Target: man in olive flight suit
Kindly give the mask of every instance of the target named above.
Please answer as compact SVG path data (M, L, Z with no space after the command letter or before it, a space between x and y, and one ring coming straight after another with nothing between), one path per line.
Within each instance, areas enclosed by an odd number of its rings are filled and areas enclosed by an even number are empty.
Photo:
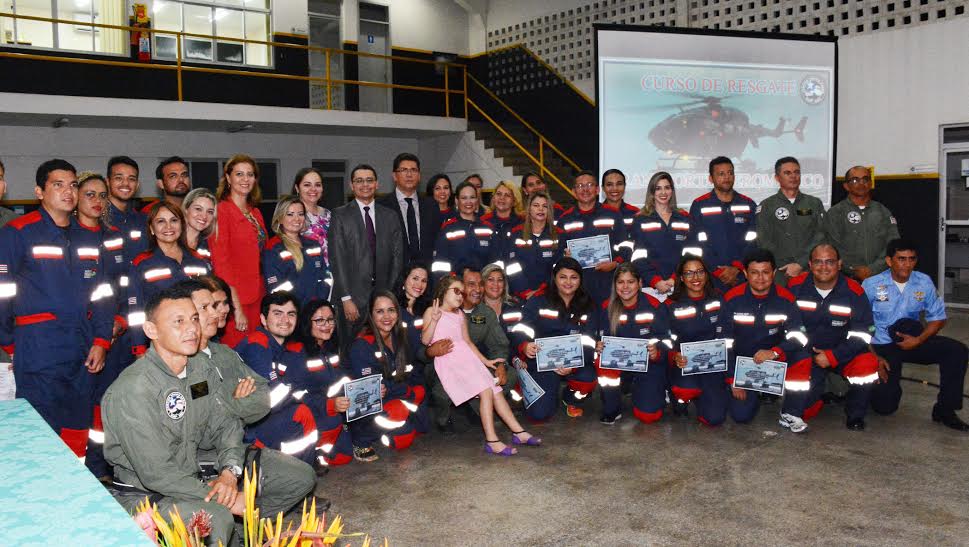
M775 162L775 179L780 186L777 193L763 200L757 208L757 241L759 246L771 251L775 256L778 266L775 278L777 284L786 285L788 280L808 269L808 252L816 245L822 242L824 237L822 224L824 213L824 206L819 198L800 192L801 178L800 164L795 157L782 157Z
M160 293L148 303L143 327L152 344L149 351L121 374L105 393L102 404L105 437L104 452L106 460L114 467L114 495L121 505L131 512L146 496L164 515L176 507L185 520L201 508L211 515L212 532L207 539L209 545L228 544L233 534L234 516L242 515L246 505L238 481L254 453L245 450L241 420L226 411L220 388L221 381L215 368L200 359L189 359L198 351L200 339L199 315L188 291L174 287ZM313 491L316 475L310 466L293 458L278 454L270 458L262 457L259 465L260 487L256 500L262 515L269 516L291 509ZM216 449L220 473L217 479L204 484L199 478L198 451L201 446Z

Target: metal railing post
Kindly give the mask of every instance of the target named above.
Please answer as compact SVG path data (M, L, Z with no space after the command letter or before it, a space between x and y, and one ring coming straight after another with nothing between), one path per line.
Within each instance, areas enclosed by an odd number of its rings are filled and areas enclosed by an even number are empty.
M545 169L544 164L544 137L539 136L539 161L540 177L544 180L545 176L544 173Z
M182 35L180 33L176 35L177 57L176 71L177 79L177 89L178 101L183 101L183 90L182 67Z
M448 65L444 65L444 86L445 90L444 94L445 98L445 117L450 117L449 84L449 69Z
M469 101L468 92L468 79L467 66L462 66L463 70L463 82L464 104L464 117L467 122L468 119L468 99Z
M332 110L331 88L330 77L331 77L330 70L330 49L326 47L325 52L325 70L326 102L326 110Z

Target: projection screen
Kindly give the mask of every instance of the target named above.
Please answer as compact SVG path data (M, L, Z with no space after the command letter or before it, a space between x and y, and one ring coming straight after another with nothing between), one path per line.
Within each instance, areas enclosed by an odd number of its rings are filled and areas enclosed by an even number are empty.
M678 205L688 209L692 200L713 188L708 179L708 160L721 155L733 159L736 176L735 189L758 202L778 191L773 175L774 161L787 155L800 161L803 192L817 196L829 208L834 161L836 116L836 42L835 38L609 25L596 25L597 87L600 174L611 167L621 169L627 178L626 201L640 207L644 202L648 180L657 171L668 171L674 178Z

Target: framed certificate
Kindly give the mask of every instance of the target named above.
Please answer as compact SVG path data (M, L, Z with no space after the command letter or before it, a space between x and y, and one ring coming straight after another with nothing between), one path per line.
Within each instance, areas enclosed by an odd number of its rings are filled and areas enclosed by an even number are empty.
M382 412L382 400L380 394L382 376L378 374L364 377L344 384L345 395L350 400L350 405L346 412L347 421L353 421L366 416Z
M529 408L531 405L545 394L545 390L539 385L525 369L522 369L518 371L519 373L519 381L525 405L525 408Z
M784 392L784 382L788 363L768 360L758 365L749 357L737 356L733 387L772 394L773 395L782 396Z
M716 339L714 340L680 343L680 351L687 360L687 364L681 371L682 375L702 374L728 371L726 339Z
M535 342L538 348L536 356L536 367L538 372L552 371L563 368L580 368L584 366L583 349L580 335L576 334L555 337L537 338Z
M644 339L602 336L603 347L600 357L600 368L643 373L648 371L648 341Z
M611 247L610 239L608 235L598 235L594 236L574 239L567 241L567 247L570 253L571 257L578 261L583 269L591 268L595 267L599 263L612 260Z

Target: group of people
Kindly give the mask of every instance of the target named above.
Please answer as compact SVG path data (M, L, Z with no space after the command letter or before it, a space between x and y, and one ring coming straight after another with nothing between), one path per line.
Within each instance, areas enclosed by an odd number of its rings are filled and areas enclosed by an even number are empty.
M821 409L828 372L847 379L846 427L864 430L867 409L889 415L899 407L902 363L939 363L941 388L931 418L956 430L969 430L960 417L967 346L939 334L947 315L931 279L916 270L917 246L901 237L889 209L872 199L871 175L863 166L848 169L843 185L849 196L826 212L819 198L800 192L800 163L788 156L774 165L779 191L759 204L735 191L732 160L721 156L709 162L710 192L695 199L689 211L678 208L674 178L663 171L652 176L641 208L624 202L626 179L619 169L577 173L572 182L575 205L555 204L537 172L498 184L488 209L481 204L481 177L472 176L453 188L446 174L431 177L422 196L420 159L406 152L393 159L393 191L377 198L378 171L362 164L350 171L351 201L331 212L322 207L322 175L311 167L297 172L289 195L280 198L268 227L260 213L259 165L245 154L228 159L216 192L192 187L187 162L175 156L161 161L154 172L161 199L138 208L139 165L129 157L111 157L105 175L79 172L66 160L48 160L37 169L35 193L41 207L19 218L0 208L0 358L12 364L18 390L98 477L110 477L117 496L127 505L146 492L166 500L222 507L224 523L239 509L237 481L246 463L260 458L271 478L263 493L267 507L288 507L312 491L312 469L378 459L376 445L405 449L429 429L452 430L454 409L466 407L481 418L486 453L507 456L543 441L526 431L516 414L533 423L548 421L561 409L569 418L582 417L584 404L598 386L603 425L622 419L628 393L632 415L646 424L659 421L669 406L678 415L694 414L707 426L749 422L758 412L760 397L732 385L735 356L788 363L779 425L799 433ZM604 335L648 340L648 371L624 372L598 366ZM536 359L541 338L579 334L584 349L583 366L539 372ZM727 372L685 374L681 343L725 339L729 352ZM347 423L346 382L380 375L382 411ZM610 259L584 265L571 255L569 241L593 236L609 238ZM545 393L522 410L519 377L527 374ZM512 432L505 443L494 425L496 413Z

